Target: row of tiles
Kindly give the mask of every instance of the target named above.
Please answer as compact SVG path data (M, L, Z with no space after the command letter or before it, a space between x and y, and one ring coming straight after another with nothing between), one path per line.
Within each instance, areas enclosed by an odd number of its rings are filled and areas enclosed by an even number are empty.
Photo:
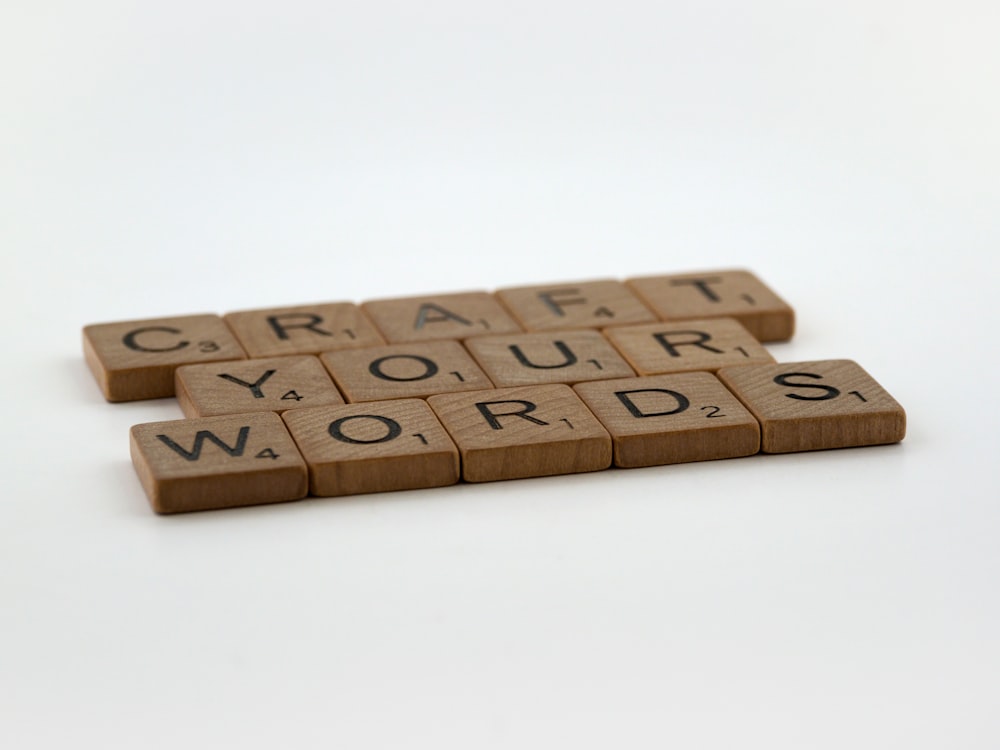
M196 315L95 324L84 327L84 353L108 401L128 401L173 395L173 370L184 364L341 351L389 344L466 339L477 335L593 329L727 317L735 319L759 341L781 341L792 337L795 319L793 309L753 273L743 270L722 270L699 273L640 277L620 281L604 279L569 283L366 301L359 305L343 302L230 312L224 316Z
M407 398L423 398L442 393L557 383L569 384L637 376L716 370L731 365L774 363L774 357L734 319L722 318L710 320L646 324L594 331L585 330L481 336L461 341L440 341L387 345L309 355L216 362L180 366L175 373L175 392L185 414L191 418L257 411L283 411L291 408Z
M702 372L602 380L576 384L537 385L438 394L425 399L402 399L290 409L282 413L260 412L135 425L131 431L131 456L141 482L156 512L170 513L295 500L308 496L334 496L446 486L462 481L482 482L603 470L613 466L629 468L744 456L895 443L904 438L906 419L901 405L857 363L847 360L821 361L727 367L714 374Z

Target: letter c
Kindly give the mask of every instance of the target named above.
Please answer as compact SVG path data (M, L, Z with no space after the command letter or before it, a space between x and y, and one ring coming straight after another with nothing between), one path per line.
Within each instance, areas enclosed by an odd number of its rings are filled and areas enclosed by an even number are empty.
M145 333L157 331L172 334L180 334L183 332L178 329L164 326L153 326L136 329L130 332L125 335L122 340L125 346L132 350L144 352L164 352L175 351L188 346L190 342L186 341L181 341L173 346L155 348L157 347L144 346L137 341L138 336Z

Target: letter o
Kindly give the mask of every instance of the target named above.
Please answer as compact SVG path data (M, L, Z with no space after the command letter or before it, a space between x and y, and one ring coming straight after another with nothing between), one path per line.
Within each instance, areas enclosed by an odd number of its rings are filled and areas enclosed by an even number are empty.
M368 369L372 375L381 379L397 382L408 382L422 380L432 377L438 373L439 369L436 363L429 359L416 355L400 354L402 355L390 355L379 358L371 362ZM411 377L397 377L389 375L383 372L381 368L383 363L395 359L412 359L422 364L425 368L425 373Z
M375 444L388 442L400 436L402 430L399 424L390 418L378 415L369 415L365 414L344 417L336 420L330 424L328 429L330 436L339 441L350 444ZM342 428L345 423L356 419L372 419L382 423L387 429L386 434L378 439L363 440L350 437L343 433Z

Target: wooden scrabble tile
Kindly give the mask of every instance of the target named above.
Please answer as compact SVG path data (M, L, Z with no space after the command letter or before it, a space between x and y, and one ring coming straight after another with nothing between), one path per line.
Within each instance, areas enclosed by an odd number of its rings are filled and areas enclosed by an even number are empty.
M455 445L427 404L419 398L288 411L282 415L309 468L311 495L334 496L446 486L458 483L460 476L459 454Z
M614 280L595 280L583 282L506 288L497 290L495 294L527 331L561 330L579 328L602 328L610 326L653 322L659 319L621 282Z
M202 417L263 411L281 412L294 408L340 404L344 401L325 368L316 356L304 355L183 366L178 368L175 375L177 399L185 415L189 417Z
M108 401L117 402L169 397L174 395L174 372L181 364L246 359L246 354L218 315L202 314L196 315L117 322L89 325L83 329L83 346L85 359Z
M160 513L172 513L297 500L306 495L308 484L306 465L279 416L273 413L255 413L142 424L133 426L129 435L133 465L154 509Z
M439 395L430 397L428 402L456 443L461 454L463 479L471 483L602 470L611 466L612 452L610 436L594 415L584 405L569 386L558 384Z
M574 389L612 436L615 466L629 468L748 456L759 452L760 434L758 422L733 394L712 374L705 372L612 380L577 384Z
M607 340L596 331L586 330L575 330L476 337L464 341L466 347L496 386L503 387L552 383L574 383L583 381L632 376L636 373Z
M307 354L375 346L386 342L356 304L340 302L230 312L223 317L249 355L254 358Z
M725 368L719 371L718 376L748 408L761 424L763 452L781 453L901 442L905 434L905 411L859 364L849 360L827 360Z
M792 338L795 322L793 309L757 277L745 269L643 277L628 279L626 283L662 320L672 321L726 317L736 318L760 341L782 341Z
M603 334L622 354L639 375L649 375L696 371L714 371L724 366L743 364L761 364L774 362L774 358L743 326L733 319L719 318L670 323L666 322L606 329Z
M326 353L320 357L347 401L351 403L409 398L422 398L433 394L491 388L493 384L460 343L453 341L432 341L406 344L395 344L361 350L348 350Z
M402 343L433 340L459 339L478 334L520 332L521 328L504 307L491 295L485 292L465 292L367 301L362 304L362 308L390 343Z

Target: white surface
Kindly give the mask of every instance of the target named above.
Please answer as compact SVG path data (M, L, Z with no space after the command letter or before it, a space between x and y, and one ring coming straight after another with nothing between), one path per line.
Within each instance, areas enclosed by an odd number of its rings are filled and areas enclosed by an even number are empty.
M996 748L1000 627L996 303L1000 155L996 2L432 3L12 3L0 11L0 235L5 342L2 517L0 531L0 746L7 748L512 748L539 747ZM181 415L172 401L106 405L82 362L78 331L86 323L163 315L733 266L752 267L799 311L797 339L771 349L781 360L854 357L908 409L909 436L898 446L622 471L161 518L151 513L127 457L128 426Z

